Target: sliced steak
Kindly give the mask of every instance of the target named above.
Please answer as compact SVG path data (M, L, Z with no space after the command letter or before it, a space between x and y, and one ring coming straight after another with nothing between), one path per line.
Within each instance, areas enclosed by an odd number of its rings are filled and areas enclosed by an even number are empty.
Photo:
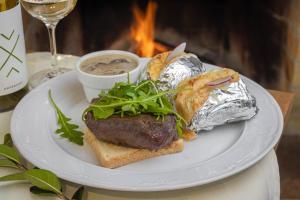
M157 118L151 115L143 114L136 116L126 116L122 117L118 116L113 116L106 119L99 120L95 120L92 113L88 111L87 115L86 122L87 127L93 132L98 139L120 145L138 148L143 148L153 150L159 149L169 145L174 141L178 139L178 134L176 128L176 119L174 115L169 115L165 116L164 121L155 119Z

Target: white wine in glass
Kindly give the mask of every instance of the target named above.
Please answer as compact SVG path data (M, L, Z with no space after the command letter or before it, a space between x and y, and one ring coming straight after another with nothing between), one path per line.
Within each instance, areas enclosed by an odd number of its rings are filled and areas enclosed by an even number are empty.
M66 16L72 11L76 4L77 0L22 0L22 4L26 11L30 13L32 16L37 18L45 22L46 23L56 23L60 20Z
M63 55L57 56L56 40L55 33L55 29L58 22L70 13L74 8L78 0L20 0L25 10L31 14L34 17L44 22L48 30L50 43L51 59L51 65L48 69L42 70L32 75L29 81L29 85L32 89L41 83L46 81L58 75L70 70L69 68L65 68L59 65L59 60L68 59L68 56L64 57Z

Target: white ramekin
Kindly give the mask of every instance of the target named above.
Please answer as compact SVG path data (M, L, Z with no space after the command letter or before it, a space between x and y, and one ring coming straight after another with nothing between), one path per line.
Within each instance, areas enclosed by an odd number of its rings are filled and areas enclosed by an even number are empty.
M136 82L138 79L143 65L141 61L143 60L135 54L126 51L114 50L105 50L103 51L99 51L87 54L83 56L77 61L76 65L76 69L79 81L82 83L84 91L86 97L89 102L94 98L98 97L98 94L103 90L107 90L113 87L115 83L119 82L123 82L127 81L128 77L127 73L120 74L116 75L95 75L87 73L81 70L81 64L85 61L91 58L99 56L117 54L124 55L133 58L138 62L138 66L136 68L129 72L130 82Z

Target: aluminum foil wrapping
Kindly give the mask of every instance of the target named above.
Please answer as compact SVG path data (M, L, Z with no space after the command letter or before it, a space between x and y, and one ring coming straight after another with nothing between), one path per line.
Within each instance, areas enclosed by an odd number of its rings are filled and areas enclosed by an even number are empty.
M210 94L209 98L201 108L197 110L188 126L188 128L198 133L200 130L210 130L219 125L227 123L245 120L252 118L258 111L255 98L250 94L241 78L239 81L227 85L221 88L214 89ZM158 79L159 80L158 85L159 89L164 91L170 89L175 89L182 80L204 73L206 70L202 63L195 54L183 54L175 59L164 68ZM173 103L176 103L172 100Z
M196 55L189 53L188 53L177 57L168 64L166 66L164 69L161 73L158 79L159 80L158 85L159 89L164 91L170 89L175 89L178 85L179 83L185 79L202 73L206 71L205 66L204 68L203 64Z
M239 81L230 84L221 89L214 89L210 94L208 99L201 108L197 110L188 126L188 128L196 132L203 130L211 130L216 126L221 125L227 123L251 119L258 111L255 98L250 94L241 78Z

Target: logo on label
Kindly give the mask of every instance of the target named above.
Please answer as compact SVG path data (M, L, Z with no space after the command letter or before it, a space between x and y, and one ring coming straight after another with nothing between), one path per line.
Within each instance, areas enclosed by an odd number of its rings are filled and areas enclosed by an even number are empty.
M1 50L8 54L7 55L6 58L5 57L3 61L0 61L0 71L6 67L11 67L6 75L7 78L11 76L16 73L20 73L20 72L16 67L12 66L8 66L7 64L10 59L14 59L21 63L23 63L23 62L14 52L17 45L18 44L20 35L18 34L16 38L14 40L14 35L15 31L13 30L10 35L6 35L2 33L0 33L0 37L5 39L6 40L11 42L9 43L14 43L12 49L8 49L0 45L0 50Z

